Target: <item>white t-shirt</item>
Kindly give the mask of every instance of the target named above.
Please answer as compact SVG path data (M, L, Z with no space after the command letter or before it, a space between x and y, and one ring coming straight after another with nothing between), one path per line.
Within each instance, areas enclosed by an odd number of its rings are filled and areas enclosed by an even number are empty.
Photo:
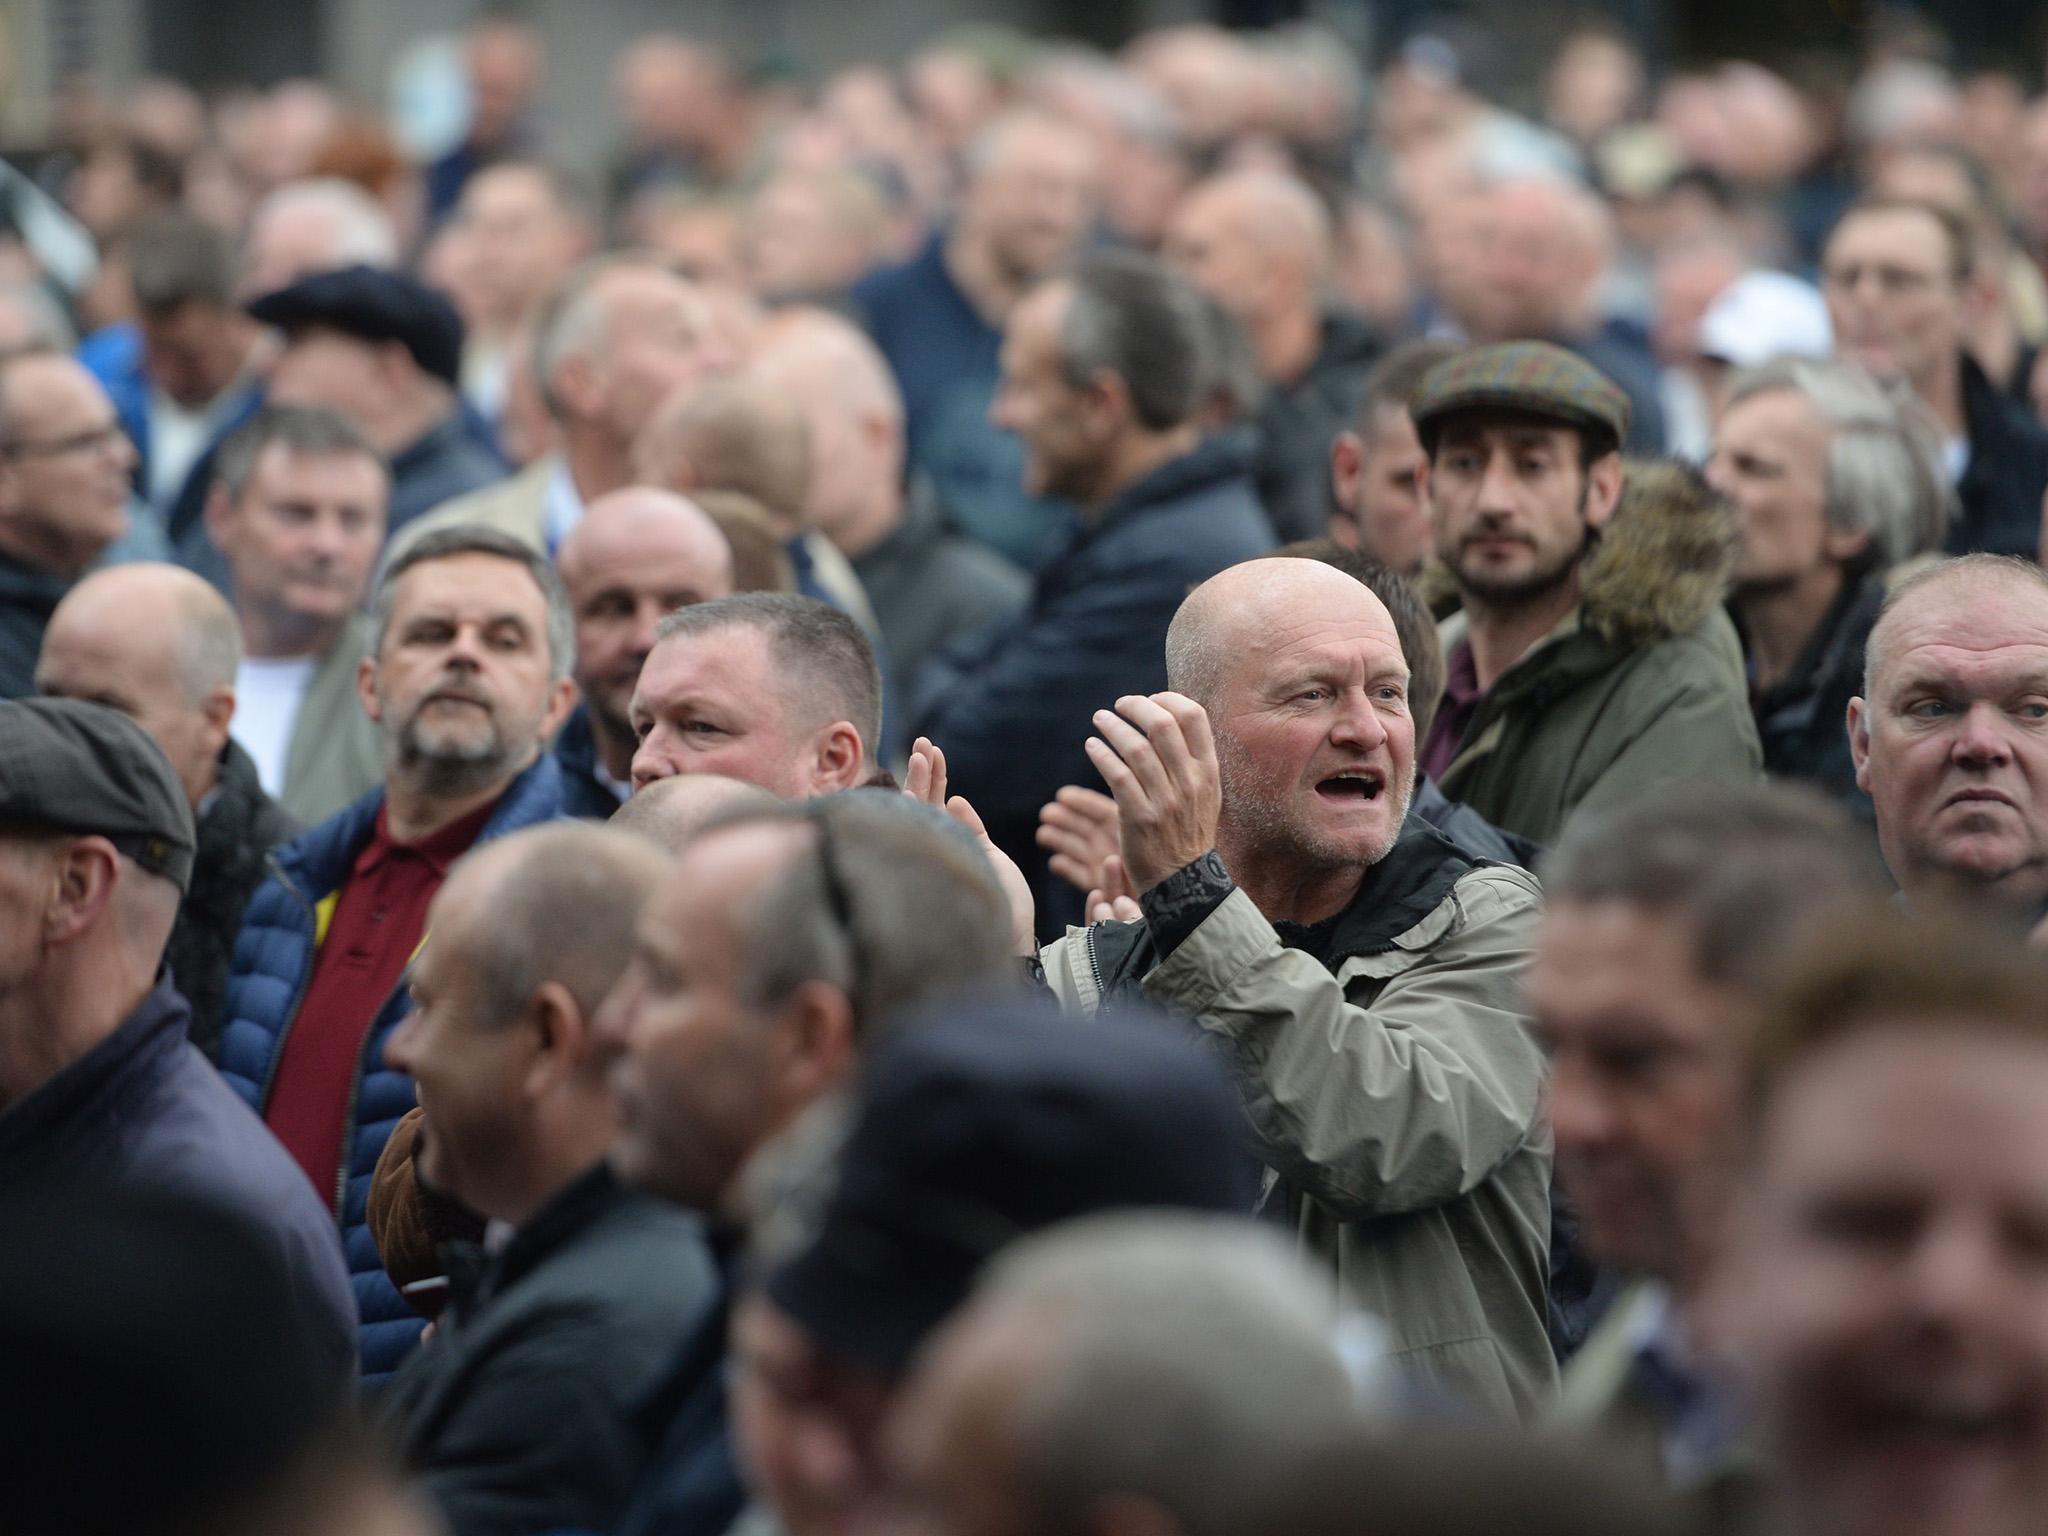
M283 793L290 743L297 716L318 660L314 657L276 659L244 658L236 672L236 707L230 733L254 761L264 791L275 798Z

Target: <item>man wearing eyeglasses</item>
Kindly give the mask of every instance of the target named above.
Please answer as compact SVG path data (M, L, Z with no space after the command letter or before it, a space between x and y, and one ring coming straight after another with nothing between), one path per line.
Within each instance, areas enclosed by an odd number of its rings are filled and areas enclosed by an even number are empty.
M1989 552L2037 557L2044 493L2048 493L2048 432L1998 389L1964 346L1964 327L1971 307L2003 300L1974 286L1969 229L1950 212L1931 204L1901 199L1868 199L1853 206L1838 222L1824 249L1821 276L1839 358L1862 366L1882 381L1900 381L1929 408L1943 432L1947 473L1957 492L1960 513L1950 525L1947 546L1952 553Z
M35 665L49 617L68 590L128 529L128 505L135 454L100 383L81 365L64 355L33 353L0 363L0 699L33 695Z

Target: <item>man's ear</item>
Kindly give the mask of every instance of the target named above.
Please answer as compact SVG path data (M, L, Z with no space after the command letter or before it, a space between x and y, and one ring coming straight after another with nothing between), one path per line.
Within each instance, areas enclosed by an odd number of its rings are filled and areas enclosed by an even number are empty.
M1336 506L1344 513L1346 522L1354 519L1358 508L1360 484L1363 475L1364 449L1362 441L1356 433L1348 430L1339 433L1331 445L1331 490ZM1333 519L1333 534L1338 520Z
M568 989L558 982L544 982L532 1001L524 1027L532 1031L535 1051L524 1079L524 1090L529 1098L539 1099L570 1082L587 1076L593 1059L594 1043L587 1018Z
M783 1006L779 1035L782 1048L778 1069L784 1106L797 1110L836 1088L852 1074L855 1061L855 1022L852 1002L842 990L821 980L802 983Z
M213 747L216 754L223 748L229 735L236 706L236 694L232 686L222 686L210 691L202 707L208 728L209 738L213 740Z
M381 707L377 693L377 663L375 658L366 656L359 663L356 682L359 700L366 715L374 723L381 723Z
M563 678L552 684L547 709L543 717L540 741L542 750L547 750L561 727L578 702L580 691L573 679Z
M47 943L61 944L73 941L90 929L111 902L120 873L119 856L108 839L91 835L72 840L57 854L52 874L55 886L54 898L45 911L43 937Z
M1860 696L1851 698L1847 706L1845 726L1848 736L1857 787L1867 794L1871 793L1869 707L1866 700Z
M1624 462L1620 452L1608 452L1594 461L1587 471L1586 523L1593 529L1603 529L1615 512L1625 487L1626 479Z
M232 503L224 486L217 482L208 491L204 504L203 521L207 538L218 550L226 551L229 540L227 536L233 513Z
M867 755L860 734L851 723L843 720L835 722L820 733L816 741L816 759L815 776L821 793L829 793L856 787L866 778L868 766Z

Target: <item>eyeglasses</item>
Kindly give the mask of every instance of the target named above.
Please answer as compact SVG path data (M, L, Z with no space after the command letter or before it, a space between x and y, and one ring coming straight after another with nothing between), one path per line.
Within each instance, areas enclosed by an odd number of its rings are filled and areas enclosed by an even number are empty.
M0 445L0 454L10 457L39 456L53 457L104 450L126 440L126 435L119 423L111 422L100 427L59 438L40 441L19 441Z
M850 889L845 879L833 829L829 801L820 799L805 806L803 815L815 828L819 869L829 914L847 942L850 977L849 994L857 1012L865 992L865 974L863 948L855 923Z

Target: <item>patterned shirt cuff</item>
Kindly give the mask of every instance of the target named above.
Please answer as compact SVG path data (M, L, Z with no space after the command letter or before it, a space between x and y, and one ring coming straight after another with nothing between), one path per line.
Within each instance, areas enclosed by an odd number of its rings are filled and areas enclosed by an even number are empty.
M1140 897L1140 904L1151 939L1162 962L1168 957L1217 909L1235 888L1218 855L1213 850L1171 874Z

